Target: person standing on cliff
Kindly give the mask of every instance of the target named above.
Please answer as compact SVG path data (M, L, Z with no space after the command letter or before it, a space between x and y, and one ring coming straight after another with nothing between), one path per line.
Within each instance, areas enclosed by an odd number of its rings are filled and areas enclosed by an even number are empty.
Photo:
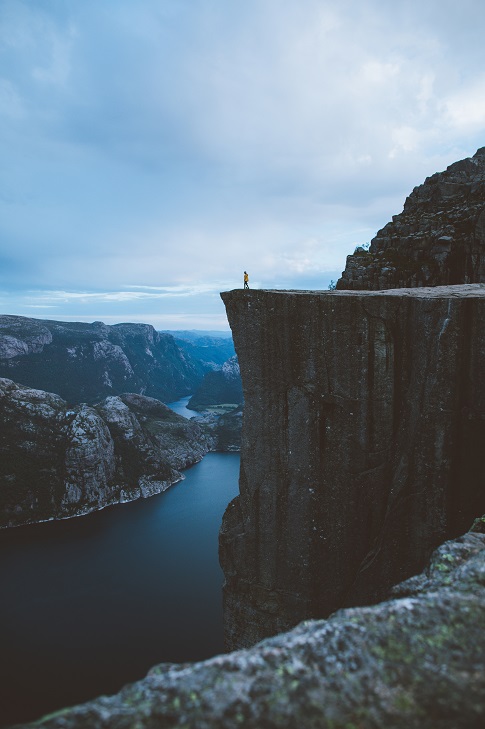
M248 274L245 270L244 273L244 289L249 289L248 281L249 279Z

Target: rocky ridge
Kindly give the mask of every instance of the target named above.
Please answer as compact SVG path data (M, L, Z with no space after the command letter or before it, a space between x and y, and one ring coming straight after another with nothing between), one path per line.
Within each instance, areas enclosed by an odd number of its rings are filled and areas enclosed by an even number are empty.
M474 156L454 163L443 172L432 175L421 185L415 188L405 202L403 212L395 216L373 239L368 250L359 245L353 255L348 256L345 270L337 283L337 289L374 290L409 287L485 282L485 147L478 150Z
M393 584L422 569L430 553L442 540L461 534L476 514L485 510L485 285L400 289L378 292L335 291L329 292L235 290L222 294L233 334L243 380L245 404L241 454L240 495L227 507L220 535L220 558L225 576L224 611L226 645L230 649L246 647L267 636L286 630L305 619L325 617L340 607L374 602Z
M96 405L71 405L55 394L19 385L8 379L0 379L0 527L15 526L22 524L81 515L110 505L160 493L184 476L179 471L200 460L213 446L214 439L206 430L176 414L158 400L135 394L109 396Z
M201 381L206 368L178 347L171 335L158 333L152 326L144 324L120 324L109 326L101 323L60 322L5 315L0 317L0 377L4 377L34 388L56 393L71 403L95 402L106 396L134 392L169 402L190 394Z
M485 712L485 534L470 533L454 541L446 543L435 552L424 574L398 587L394 598L375 606L340 610L325 621L307 621L288 633L261 642L255 647L192 665L161 664L152 669L144 680L125 687L119 694L61 711L29 726L39 729L83 729L88 726L104 729L153 729L160 727L179 729L261 729L348 729L356 727L363 729L470 729L481 726Z

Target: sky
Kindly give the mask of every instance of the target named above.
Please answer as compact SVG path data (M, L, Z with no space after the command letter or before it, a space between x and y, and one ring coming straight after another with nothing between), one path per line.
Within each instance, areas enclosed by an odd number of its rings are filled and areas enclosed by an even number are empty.
M428 176L485 146L485 2L479 0L157 0L0 0L0 313L61 320L152 323L158 329L228 329L220 291L242 287L243 270L247 270L253 288L324 289L344 270L346 255L369 240L402 208L407 195Z

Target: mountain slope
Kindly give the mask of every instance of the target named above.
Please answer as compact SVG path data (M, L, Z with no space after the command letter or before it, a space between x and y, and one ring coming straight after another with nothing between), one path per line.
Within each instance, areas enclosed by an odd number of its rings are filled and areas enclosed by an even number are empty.
M120 324L109 326L97 321L91 324L75 322L69 323L5 315L0 317L0 375L32 387L56 393L71 403L93 402L107 396L130 392L142 394L168 402L190 394L201 381L205 369L177 346L172 335L158 333L152 326L143 324Z

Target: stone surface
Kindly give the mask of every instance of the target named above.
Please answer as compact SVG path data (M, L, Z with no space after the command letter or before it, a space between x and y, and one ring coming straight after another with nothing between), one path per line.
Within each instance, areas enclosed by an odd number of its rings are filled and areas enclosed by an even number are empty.
M477 729L482 726L485 713L485 534L470 534L445 544L435 553L427 570L411 585L409 581L395 590L403 595L376 606L341 610L325 621L307 621L289 633L264 641L255 647L192 665L163 664L153 668L145 679L124 688L119 694L58 712L31 726L40 729L161 729L297 729Z
M452 284L485 282L485 148L481 148L473 157L454 163L443 172L437 173L426 179L425 183L415 188L405 202L403 212L395 216L373 239L368 251L359 246L353 255L347 257L346 269L337 283L337 289L386 289L400 287L431 286Z
M0 527L12 526L46 520L80 515L112 504L160 493L184 476L178 471L198 461L213 447L213 437L197 425L176 414L157 400L134 394L111 396L96 405L69 405L57 395L19 385L8 379L0 379Z
M443 540L462 533L485 506L485 286L469 285L374 292L235 291L223 293L243 379L245 403L241 457L240 496L227 507L220 536L220 555L225 577L224 599L227 648L244 647L289 628L304 619L326 617L337 608L376 601L388 587L420 570L431 552Z
M0 375L31 387L57 393L71 403L94 402L106 396L134 392L170 402L193 392L207 369L179 348L171 335L158 333L152 326L143 324L120 324L108 326L99 321L92 324L73 322L60 322L5 315L0 317Z

